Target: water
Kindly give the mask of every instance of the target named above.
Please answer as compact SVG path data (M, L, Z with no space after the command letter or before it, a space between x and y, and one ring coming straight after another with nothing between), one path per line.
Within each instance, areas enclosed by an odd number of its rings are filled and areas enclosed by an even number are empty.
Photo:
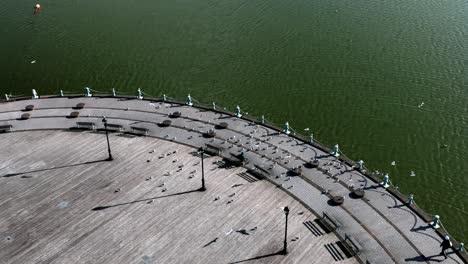
M329 145L339 143L342 150L353 159L362 159L373 169L390 173L391 179L403 193L414 193L416 202L428 212L441 215L442 222L456 239L467 242L468 228L465 220L468 215L468 142L468 3L463 0L384 1L250 0L99 0L41 0L41 15L32 16L34 2L22 0L3 0L0 4L0 93L27 94L34 88L41 94L57 94L59 89L82 92L85 85L100 91L109 91L113 87L123 92L134 93L139 86L147 93L157 96L163 93L182 99L189 92L195 99L209 103L213 100L232 109L237 103L250 114L261 115L276 123L287 121L299 132L308 126L319 140Z

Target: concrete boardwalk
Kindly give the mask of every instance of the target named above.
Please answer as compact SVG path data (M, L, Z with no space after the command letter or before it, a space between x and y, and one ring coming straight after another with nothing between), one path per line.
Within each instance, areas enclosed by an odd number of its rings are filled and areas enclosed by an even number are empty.
M101 120L102 116L106 116L111 124L120 125L126 131L141 133L143 128L148 130L148 142L161 142L157 138L197 148L209 144L223 150L219 155L227 157L244 152L249 161L245 167L268 171L268 181L278 186L285 193L301 202L316 217L325 212L333 216L341 225L337 234L347 234L354 238L362 248L359 261L374 263L385 263L438 262L444 259L438 255L441 240L437 233L424 221L383 188L375 184L360 173L318 149L266 127L224 114L182 105L140 100L109 98L60 98L18 101L0 104L0 125L11 124L14 131L45 129L67 129L77 126L77 122L93 122L99 128L103 127ZM316 157L320 159L319 169L311 169L303 168L303 176L289 177L288 171ZM250 204L267 212L274 210L272 206L264 205L265 200L272 199L262 195L266 188L261 193L257 192L251 197L263 196L258 205ZM40 168L41 158L23 153L15 153L14 148L10 148L11 154L29 160L29 164L38 163ZM0 170L1 176L18 172L22 166L15 168L11 159L11 164L5 162ZM360 187L366 190L365 199L354 199L350 197L351 187ZM345 203L338 207L330 203L330 195L340 195L345 197ZM450 250L449 258L443 263L464 263L459 257ZM122 157L133 155L130 148L113 151ZM211 128L217 132L214 138L202 137ZM182 113L181 118L169 118L169 114L177 111ZM171 120L172 124L168 127L157 126L164 120ZM228 123L228 129L215 129L220 122ZM111 136L113 144L117 141L127 141L124 137ZM67 118L73 110L80 113L78 118ZM29 112L21 111L28 105L34 105L34 110ZM24 120L19 119L23 113L30 113L30 119ZM79 103L85 103L84 108L79 110L73 108ZM76 151L81 148L71 147L67 151ZM227 262L236 260L222 258ZM331 263L317 260L316 263ZM9 133L0 137L10 137ZM6 231L2 227L0 235ZM2 150L6 142L2 141ZM9 177L0 180L9 181ZM10 196L16 193L8 192ZM133 195L144 194L139 192Z

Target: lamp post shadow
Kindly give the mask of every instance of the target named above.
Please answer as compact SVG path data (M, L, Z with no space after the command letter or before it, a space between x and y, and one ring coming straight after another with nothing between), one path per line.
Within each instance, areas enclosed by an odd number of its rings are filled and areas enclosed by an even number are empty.
M6 174L0 177L6 177L4 178L11 177L12 177L24 174L31 173L40 172L57 169L61 169L71 167L89 164L97 163L105 161L107 161L107 159L101 159L103 160L98 160L85 162L74 164L61 166L49 168L35 170L22 172L12 173Z
M193 190L176 193L163 196L154 197L150 198L142 199L129 202L111 205L105 206L98 206L91 209L93 211L99 211L111 208L120 206L129 205L141 202L144 202L157 199L175 196L192 193L195 192L199 192L199 189L195 189L197 190Z
M283 250L283 249L277 252L263 255L262 255L254 257L247 259L242 260L233 262L228 263L231 264L246 262L254 260L263 259L261 258L266 258L278 255L284 255Z

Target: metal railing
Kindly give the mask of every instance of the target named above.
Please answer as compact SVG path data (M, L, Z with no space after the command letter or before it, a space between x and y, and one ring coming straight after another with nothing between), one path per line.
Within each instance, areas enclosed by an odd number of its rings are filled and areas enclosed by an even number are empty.
M411 204L408 204L409 200L409 196L401 193L398 187L389 180L390 186L387 191L393 195L403 203L407 205L410 209L427 222L430 222L435 215L429 214L423 211L416 203L413 199ZM242 119L267 127L280 133L283 132L282 124L276 123L265 118L251 115L247 112L241 110ZM325 144L314 138L312 143L310 140L310 136L304 135L297 131L291 126L288 128L293 132L289 136L317 148L326 153L331 153L332 147ZM212 103L205 103L192 97L191 99L193 106L220 113L235 116L234 112L229 111L230 107L226 107L221 105L216 104L215 110ZM96 90L89 88L90 91L93 92L92 96L99 97L105 97L128 98L138 99L137 91L132 96L127 93L119 92L113 88L110 92ZM141 91L144 96L143 100L162 101L182 105L186 104L186 100L181 100L164 95L160 97L154 96ZM376 183L380 183L383 179L382 174L377 171L372 172L367 166L363 165L361 173ZM58 94L39 97L40 98L73 97L80 97L85 96L85 89L82 93L75 91L66 91L60 90ZM463 244L453 239L453 250L468 264L468 255L463 248ZM14 95L6 93L4 98L0 99L0 103L22 100L32 99L32 96L22 95ZM340 150L340 156L336 158L349 166L354 166L358 164L347 156ZM434 229L442 238L447 235L451 236L440 220L440 228Z

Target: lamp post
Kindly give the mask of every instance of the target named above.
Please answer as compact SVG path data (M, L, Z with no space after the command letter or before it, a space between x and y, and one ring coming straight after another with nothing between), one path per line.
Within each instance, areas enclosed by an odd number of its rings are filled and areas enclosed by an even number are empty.
M107 142L108 148L108 155L109 155L107 159L108 161L112 161L113 159L111 152L110 144L108 134L107 124L107 120L105 116L104 115L102 121L104 124L105 130Z
M200 147L199 151L201 158L201 162L202 178L202 187L198 190L201 191L206 191L204 176L204 151L203 147Z
M288 219L289 209L287 206L283 208L283 210L285 214L285 229L284 244L283 251L282 249L281 254L286 255L288 253L287 248L287 233Z

